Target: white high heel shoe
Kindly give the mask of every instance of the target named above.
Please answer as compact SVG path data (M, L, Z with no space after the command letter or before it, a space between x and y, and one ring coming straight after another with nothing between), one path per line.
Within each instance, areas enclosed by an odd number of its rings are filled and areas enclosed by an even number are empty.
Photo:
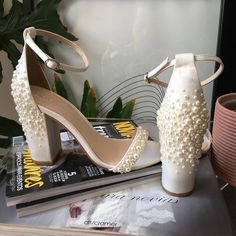
M202 87L217 78L223 71L224 67L223 63L219 57L208 55L195 55L191 53L186 53L182 54L177 54L173 60L169 61L167 57L159 66L147 74L145 79L149 82L155 83L163 87L167 88L163 101L157 115L157 125L159 129L160 148L162 165L162 185L169 194L180 196L187 196L192 192L194 185L196 169L203 151L204 145L204 134L206 133L208 124L208 113ZM213 75L202 81L199 80L195 63L197 61L213 61L219 63L219 67ZM168 84L155 78L161 73L174 65L174 69Z
M38 29L32 27L25 29L24 34L25 43L22 55L16 68L13 74L12 85L12 95L14 99L21 124L25 133L30 150L32 158L36 163L43 164L53 164L61 149L58 123L62 124L75 138L82 146L88 156L95 164L104 168L110 171L122 173L152 165L160 161L159 144L153 141L148 141L148 132L141 127L138 127L133 139L111 139L104 137L97 133L88 121L75 106L60 96L51 91L46 78L39 63L38 57L40 57L47 67L54 70L68 70L77 72L81 72L86 70L88 66L88 61L86 56L80 47L63 37L47 31ZM50 57L46 54L35 44L34 39L36 35L51 37L66 44L76 51L81 57L84 63L84 67L79 68L61 63Z

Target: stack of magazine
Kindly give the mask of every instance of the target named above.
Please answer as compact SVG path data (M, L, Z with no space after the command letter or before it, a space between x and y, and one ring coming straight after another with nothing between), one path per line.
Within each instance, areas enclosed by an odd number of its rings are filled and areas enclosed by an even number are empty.
M6 202L8 206L16 206L17 215L20 217L44 211L104 194L121 190L125 188L148 183L160 175L161 169L161 164L157 164L152 166L122 174L109 172L93 164L84 152L80 146L67 131L61 131L62 152L61 157L53 166L40 166L35 164L31 158L29 149L23 137L13 137L12 146L7 156L8 160L7 175L6 198ZM136 125L132 120L126 121L119 121L107 123L108 122L97 123L93 125L100 134L110 138L131 138L135 130Z

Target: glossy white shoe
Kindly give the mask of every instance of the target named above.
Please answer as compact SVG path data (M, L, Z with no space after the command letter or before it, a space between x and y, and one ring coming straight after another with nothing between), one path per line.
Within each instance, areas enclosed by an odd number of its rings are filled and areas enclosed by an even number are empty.
M88 66L88 61L86 56L82 50L77 45L61 36L55 34L44 30L32 28L25 29L24 34L25 43L22 55L14 72L12 82L12 93L21 124L25 133L30 150L32 158L36 163L43 164L52 164L60 152L61 148L58 124L62 124L75 138L82 146L88 156L95 164L104 168L110 171L123 173L135 169L139 169L160 162L159 143L152 141L148 141L148 132L141 127L137 128L133 139L112 139L101 136L92 126L79 110L69 102L60 96L51 91L44 73L39 62L40 57L49 69L58 70L60 69L81 72L86 70ZM50 37L66 44L76 51L81 57L84 63L84 67L80 68L75 67L58 62L47 55L35 44L34 39L36 35L45 36Z

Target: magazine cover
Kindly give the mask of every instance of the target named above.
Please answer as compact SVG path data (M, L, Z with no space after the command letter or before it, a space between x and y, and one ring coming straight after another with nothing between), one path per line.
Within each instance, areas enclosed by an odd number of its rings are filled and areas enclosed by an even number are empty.
M39 166L34 163L31 158L27 143L23 142L19 145L18 141L16 146L14 139L11 151L9 154L9 158L7 178L6 197L7 195L7 205L14 205L19 203L32 201L61 194L110 184L160 172L160 165L157 169L157 165L140 170L136 170L128 173L122 174L105 171L105 170L93 164L80 147L70 136L70 134L63 131L61 135L63 152L62 156L56 164L52 166ZM135 124L130 121L123 121L114 123L95 125L95 129L99 132L110 137L117 137L122 138L131 136L135 130Z

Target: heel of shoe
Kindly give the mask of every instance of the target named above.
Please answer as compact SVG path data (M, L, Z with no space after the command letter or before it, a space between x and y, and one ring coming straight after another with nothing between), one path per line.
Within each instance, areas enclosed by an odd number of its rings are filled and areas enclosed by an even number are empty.
M52 165L56 160L59 156L61 149L60 131L57 123L46 115L42 114L41 121L40 119L40 124L37 128L37 120L35 124L36 129L35 130L25 131L26 138L28 143L32 159L36 164Z
M30 151L32 159L35 163L41 164L50 165L54 163L56 158L60 152L61 148L60 134L58 126L51 118L42 113L35 101L32 95L27 75L26 69L25 48L22 55L22 59L20 59L15 71L13 73L12 83L11 85L12 91L11 93L14 99L16 106L16 110L19 116L19 120L22 125L23 130L25 134Z

